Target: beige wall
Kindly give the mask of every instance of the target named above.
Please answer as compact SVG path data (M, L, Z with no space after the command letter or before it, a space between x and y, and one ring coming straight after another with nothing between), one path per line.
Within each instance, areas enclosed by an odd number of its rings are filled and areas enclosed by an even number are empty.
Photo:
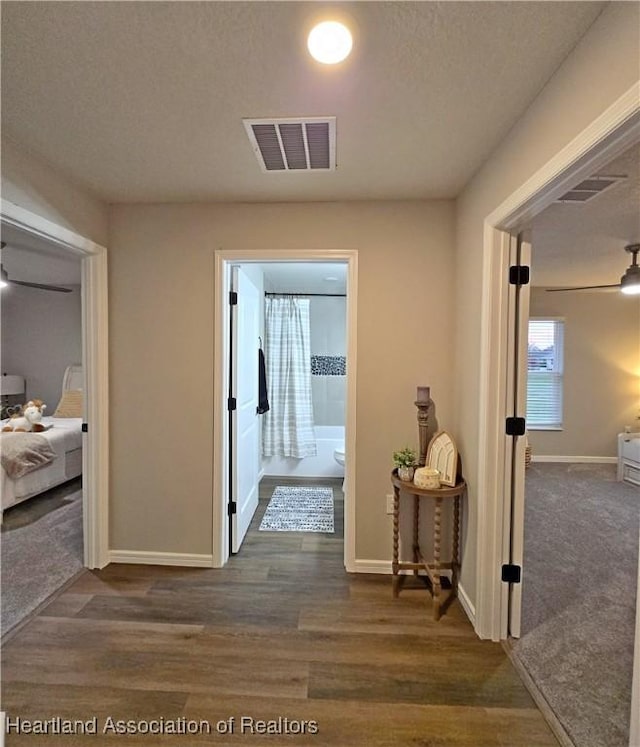
M7 200L98 243L106 246L108 238L108 209L106 205L51 168L48 164L29 154L3 133L1 154L2 180L2 199Z
M564 319L563 431L529 431L529 440L534 455L613 457L617 456L617 435L627 425L633 424L640 407L640 298L625 296L619 293L547 293L544 289L534 288L531 293L530 316L560 317Z
M456 341L456 435L465 465L465 475L469 485L467 513L468 525L464 540L464 554L461 582L472 604L476 599L477 512L484 509L478 505L477 485L479 444L484 435L479 432L479 380L483 244L484 219L510 195L634 84L640 77L638 38L640 7L637 3L610 3L504 141L469 184L457 200ZM500 105L498 100L487 105Z
M360 203L117 206L112 209L110 254L111 548L119 550L195 553L212 552L212 460L214 249L357 249L359 253L358 295L356 556L360 559L391 559L391 527L384 496L390 491L391 452L406 443L418 444L415 399L417 384L430 384L441 426L452 422L454 208L451 202L374 202Z

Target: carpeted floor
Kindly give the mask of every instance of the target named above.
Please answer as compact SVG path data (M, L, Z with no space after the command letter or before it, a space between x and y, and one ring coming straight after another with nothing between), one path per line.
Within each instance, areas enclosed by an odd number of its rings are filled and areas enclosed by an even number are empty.
M526 668L577 747L628 747L635 617L638 551L638 524L640 517L640 490L628 483L617 483L615 465L587 464L534 464L526 472L526 490L522 636L514 645L514 653Z
M1 590L0 623L3 636L83 568L82 486L79 478L55 488L10 509L4 513L0 545L2 580Z
M334 533L334 516L333 493L332 489L327 487L317 487L277 486L265 511L259 530L264 531L288 531L319 532Z

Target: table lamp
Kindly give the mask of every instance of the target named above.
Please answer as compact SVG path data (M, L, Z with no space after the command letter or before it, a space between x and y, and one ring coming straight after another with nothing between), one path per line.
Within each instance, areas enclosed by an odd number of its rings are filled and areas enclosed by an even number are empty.
M0 375L0 394L2 397L1 410L1 414L3 418L11 414L8 410L11 409L9 403L9 396L22 395L25 391L25 381L24 376L7 374Z

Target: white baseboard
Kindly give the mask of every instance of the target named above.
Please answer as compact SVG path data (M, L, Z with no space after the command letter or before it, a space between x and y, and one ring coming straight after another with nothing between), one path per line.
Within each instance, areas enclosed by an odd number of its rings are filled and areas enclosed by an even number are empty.
M475 624L476 616L475 607L471 601L463 586L458 582L458 599L466 614L475 629Z
M392 562L381 560L356 560L353 567L355 569L351 572L361 573L392 575ZM451 569L441 569L441 576L451 579ZM413 574L413 570L401 570L398 575L409 575ZM425 571L420 571L418 575L426 575Z
M545 455L532 455L532 462L551 463L589 463L616 464L618 460L617 457L599 456L567 456Z
M111 550L109 554L109 562L116 563L157 565L176 566L203 567L213 568L213 555L182 553L171 553L140 551Z
M353 572L358 573L383 574L391 574L392 572L391 561L379 560L367 560L355 559L353 566Z

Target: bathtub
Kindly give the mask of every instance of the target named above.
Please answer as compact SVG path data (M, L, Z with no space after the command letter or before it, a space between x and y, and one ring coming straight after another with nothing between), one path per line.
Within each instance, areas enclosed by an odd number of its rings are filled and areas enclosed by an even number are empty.
M317 455L313 457L307 457L299 459L288 457L266 457L262 459L262 468L264 476L321 477L344 477L344 468L336 462L333 455L336 448L344 445L345 432L344 426L316 426L314 430L317 443Z

